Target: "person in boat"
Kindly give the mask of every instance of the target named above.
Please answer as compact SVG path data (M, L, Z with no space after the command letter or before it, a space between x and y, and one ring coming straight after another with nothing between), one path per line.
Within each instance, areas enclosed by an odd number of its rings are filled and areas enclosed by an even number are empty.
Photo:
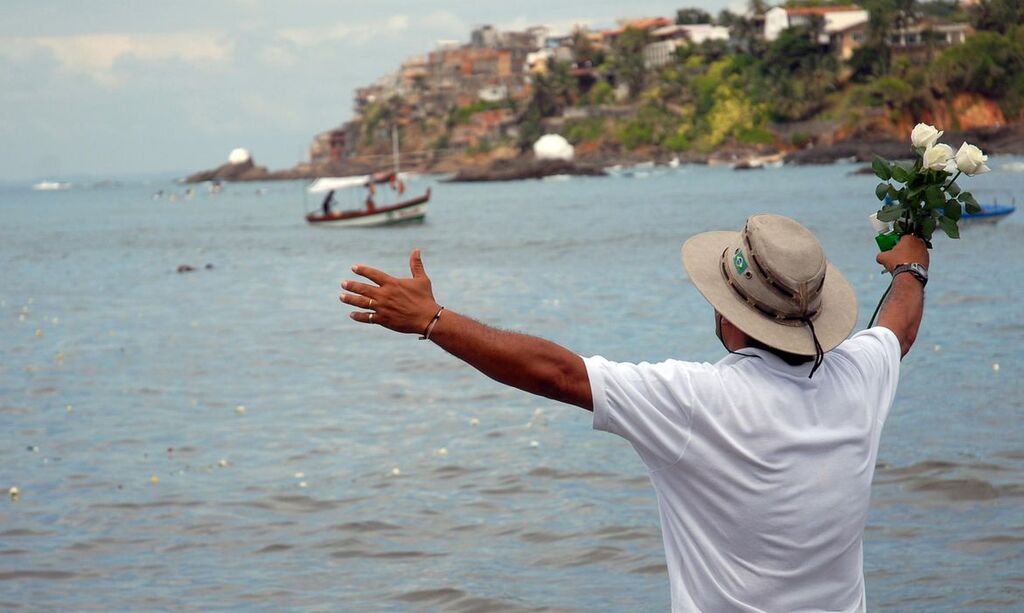
M670 360L656 364L615 363L600 356L584 357L545 339L493 328L438 305L418 249L410 254L411 278L398 278L360 263L351 269L367 282L343 281L340 301L359 309L350 318L402 333L416 333L499 382L593 412L593 427L626 438L645 464L657 496L674 611L864 611L863 535L881 431L895 395L902 360L914 343L922 317L929 252L921 239L909 236L876 258L894 278L876 326L847 337L857 322L857 301L851 285L829 261L814 235L794 220L775 215L753 215L741 232L707 232L691 237L681 248L686 275L713 308L715 333L728 353L715 364ZM633 283L629 293L644 291Z
M365 203L366 209L368 212L372 212L376 209L376 205L374 199L376 189L373 181L372 180L366 183L367 191L367 197Z
M389 184L392 190L397 193L399 197L403 195L405 190L405 185L397 173L391 173L389 180Z
M330 190L327 194L323 200L321 207L323 212L323 215L328 217L332 215L332 207L335 190Z

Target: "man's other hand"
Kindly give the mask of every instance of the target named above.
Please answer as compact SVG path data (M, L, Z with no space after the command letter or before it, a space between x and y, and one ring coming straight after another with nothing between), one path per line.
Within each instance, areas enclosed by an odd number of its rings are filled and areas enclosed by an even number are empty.
M353 273L367 279L370 283L347 280L340 285L346 292L341 294L339 298L342 302L364 310L351 312L351 318L362 323L378 324L401 333L422 333L440 308L434 299L430 280L425 273L419 249L414 249L410 255L411 278L395 278L375 268L359 264L352 267Z

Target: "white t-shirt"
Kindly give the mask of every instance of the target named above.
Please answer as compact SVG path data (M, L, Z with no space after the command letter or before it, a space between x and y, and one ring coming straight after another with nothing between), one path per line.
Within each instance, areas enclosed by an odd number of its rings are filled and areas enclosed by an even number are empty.
M714 365L671 360L657 364L614 363L598 356L585 359L594 401L594 428L616 434L631 442L648 469L658 500L674 612L755 612L864 611L865 605L862 540L880 435L897 387L901 353L898 338L887 328L877 327L856 334L829 353L812 379L807 378L812 364L792 366L765 350L741 349L750 358L731 354Z

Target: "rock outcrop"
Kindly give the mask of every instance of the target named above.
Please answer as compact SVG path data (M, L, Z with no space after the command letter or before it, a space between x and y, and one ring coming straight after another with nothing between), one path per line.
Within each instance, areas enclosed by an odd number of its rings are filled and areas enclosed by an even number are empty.
M499 160L483 168L472 168L460 170L449 182L468 182L509 181L527 179L538 179L549 176L563 175L582 176L606 176L606 172L599 166L584 164L562 160L538 160L531 157L509 160Z

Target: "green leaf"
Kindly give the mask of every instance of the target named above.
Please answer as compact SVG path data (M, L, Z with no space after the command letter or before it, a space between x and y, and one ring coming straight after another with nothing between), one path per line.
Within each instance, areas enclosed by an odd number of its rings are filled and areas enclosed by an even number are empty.
M875 193L878 200L883 201L888 192L890 187L888 182L881 182L876 187Z
M940 188L935 185L930 185L925 190L924 197L925 195L925 201L928 207L933 208L939 208L945 206L946 202Z
M905 209L904 207L894 206L888 206L890 207L885 207L878 211L877 218L881 221L889 223L896 220L904 213Z
M963 192L958 196L958 200L966 204L970 204L979 205L973 195L969 192Z
M939 222L945 232L951 239L959 239L959 232L957 222L945 216L939 217Z
M884 181L888 181L892 176L890 169L890 163L885 159L877 155L875 155L872 161L872 169L877 177Z
M922 238L927 241L930 240L936 227L936 218L933 216L929 216L922 221L921 228Z
M946 204L943 210L946 217L955 221L960 220L962 212L961 204L954 200Z
M951 196L956 197L961 193L961 188L954 182L952 182L947 186L946 190Z
M897 163L893 165L892 172L892 178L901 183L907 183L911 177L911 173L906 169Z
M968 202L964 204L966 212L973 214L977 214L982 212L982 208L978 203L974 202Z

